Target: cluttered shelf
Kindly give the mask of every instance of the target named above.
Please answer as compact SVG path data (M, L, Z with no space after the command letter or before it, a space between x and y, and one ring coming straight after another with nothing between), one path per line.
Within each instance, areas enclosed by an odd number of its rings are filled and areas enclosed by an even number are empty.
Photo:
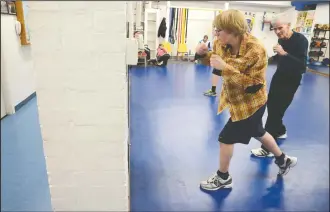
M311 42L309 47L309 51L308 55L309 57L308 61L310 65L319 66L324 65L329 66L329 57L328 59L326 53L328 49L329 39L329 33L330 29L329 24L315 24L313 31L313 37L311 38Z

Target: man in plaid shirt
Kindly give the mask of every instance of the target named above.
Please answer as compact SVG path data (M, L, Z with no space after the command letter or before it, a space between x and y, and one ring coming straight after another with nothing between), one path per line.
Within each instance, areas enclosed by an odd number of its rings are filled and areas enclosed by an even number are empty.
M216 17L214 24L218 31L218 36L221 42L216 42L215 52L208 52L207 46L199 46L196 53L203 57L203 64L209 64L214 68L220 70L223 81L218 114L228 107L230 112L231 117L224 127L219 136L220 148L220 166L216 173L207 180L201 182L201 188L208 190L216 190L222 188L232 188L232 179L228 172L230 161L233 154L233 148L235 143L248 144L252 137L256 138L274 154L276 159L275 162L279 168L279 175L283 175L287 174L291 167L295 166L297 162L297 158L286 155L281 151L273 137L263 129L262 119L266 106L267 99L266 80L266 71L268 62L265 48L255 37L248 33L248 27L244 15L239 10L227 10Z

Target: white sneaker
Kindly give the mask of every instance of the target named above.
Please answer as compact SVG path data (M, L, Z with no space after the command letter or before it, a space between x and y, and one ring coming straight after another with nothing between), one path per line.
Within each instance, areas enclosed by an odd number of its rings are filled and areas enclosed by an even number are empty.
M291 168L295 166L297 163L297 158L295 157L286 156L285 159L285 161L283 165L279 165L277 161L274 162L278 165L279 169L278 175L282 175L281 176L285 175L289 172Z
M254 156L259 157L274 157L274 155L270 152L268 152L261 148L256 148L258 149L252 149L251 152Z
M287 133L285 133L277 137L279 139L286 139L287 137Z
M201 182L200 185L201 188L206 190L213 191L223 188L232 188L233 184L231 176L229 176L227 180L224 180L215 173L215 174L211 176L208 180L204 181Z

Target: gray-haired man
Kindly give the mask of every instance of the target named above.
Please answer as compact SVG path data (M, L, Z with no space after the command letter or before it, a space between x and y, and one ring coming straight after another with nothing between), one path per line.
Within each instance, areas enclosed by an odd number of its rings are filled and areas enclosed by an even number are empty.
M302 75L306 70L307 51L308 47L308 41L305 36L290 29L290 23L287 21L291 19L286 15L280 14L273 19L272 23L275 33L278 37L278 44L274 48L274 52L276 52L279 57L277 69L272 79L268 96L267 108L268 110L268 116L265 127L266 131L270 133L275 139L284 139L287 137L286 128L283 123L283 119L285 112L290 105L299 86L301 81ZM263 146L260 148L251 150L252 154L258 157L272 157L273 155Z

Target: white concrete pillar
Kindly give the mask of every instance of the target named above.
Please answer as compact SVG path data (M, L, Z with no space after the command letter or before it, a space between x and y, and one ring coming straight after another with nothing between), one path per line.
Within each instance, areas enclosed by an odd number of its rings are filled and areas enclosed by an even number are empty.
M145 3L147 9L152 9L152 1L149 1Z
M168 42L169 35L170 31L169 32L170 28L170 10L171 8L170 1L167 1L166 4L166 24L167 28L166 32L165 41Z
M134 18L133 3L132 1L127 1L127 16L129 24L129 38L133 39L134 27Z
M10 85L10 78L8 75L7 67L5 65L5 61L4 57L3 46L1 46L1 93L2 97L1 97L3 101L3 105L1 105L1 110L5 109L5 113L8 114L14 114L15 112L15 106L13 102L14 102L11 96L12 92L11 93L12 89ZM4 24L2 24L3 28L3 31L1 32L4 32ZM3 17L1 17L1 21L3 21ZM7 42L7 46L8 44L8 40Z
M128 126L127 111L127 89L125 56L126 46L126 1L28 1L30 10L28 15L31 37L31 45L37 81L37 91L39 115L53 207L55 211L128 211L128 168L127 145Z
M142 1L138 1L136 5L136 27L140 27L141 26L142 14Z

